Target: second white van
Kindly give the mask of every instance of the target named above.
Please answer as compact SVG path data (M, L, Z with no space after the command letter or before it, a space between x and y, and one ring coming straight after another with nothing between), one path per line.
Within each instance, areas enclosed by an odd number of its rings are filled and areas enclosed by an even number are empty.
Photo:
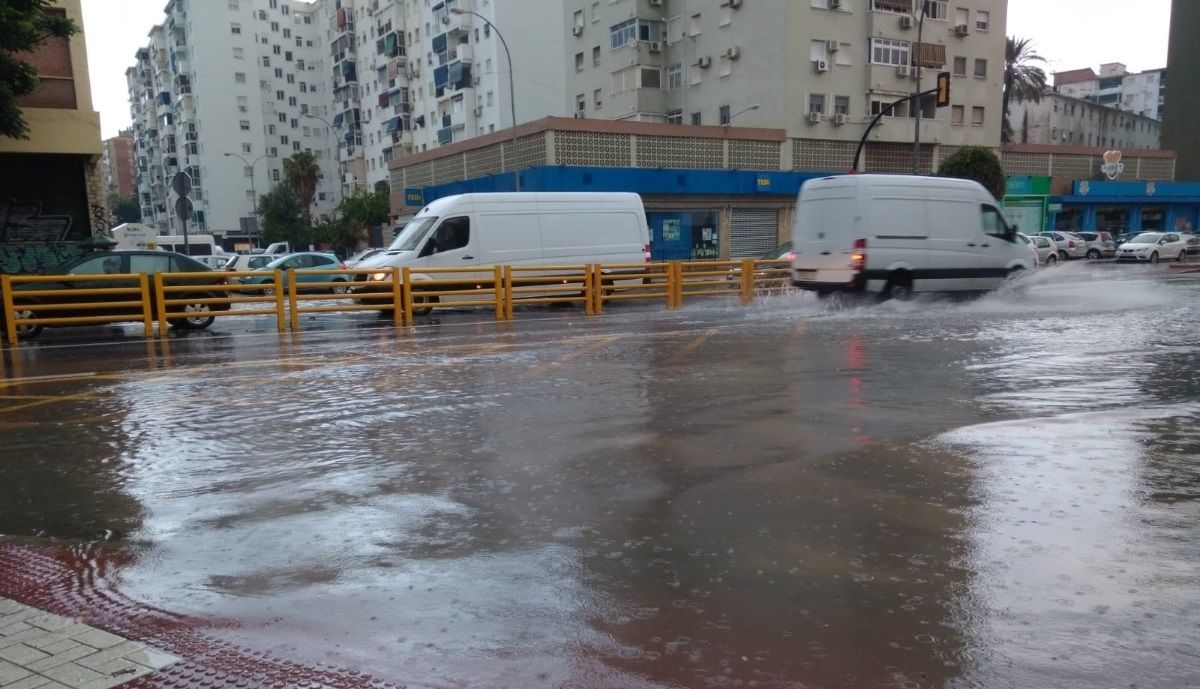
M412 269L412 282L431 279L419 270L438 267L491 269L494 265L579 265L592 263L619 264L643 263L649 260L649 230L640 196L629 193L532 193L493 193L454 195L431 202L409 221L386 250L358 265L357 269L404 267ZM381 272L371 278L384 281L391 276Z
M1029 249L1017 240L1018 228L1009 224L996 201L980 184L969 180L891 175L848 175L809 180L801 189L794 218L792 282L798 287L824 294L841 291L864 291L900 299L917 292L978 291L994 289L1010 277L1034 267Z

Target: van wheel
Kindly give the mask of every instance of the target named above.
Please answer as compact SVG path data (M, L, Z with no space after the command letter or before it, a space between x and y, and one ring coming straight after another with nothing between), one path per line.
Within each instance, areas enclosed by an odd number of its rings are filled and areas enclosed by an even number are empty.
M439 302L438 296L426 296L415 292L412 299L413 305L413 316L425 316L430 314L434 310L432 305Z
M913 286L911 276L906 272L900 271L893 274L884 288L882 295L884 299L892 299L903 301L910 299L912 295Z

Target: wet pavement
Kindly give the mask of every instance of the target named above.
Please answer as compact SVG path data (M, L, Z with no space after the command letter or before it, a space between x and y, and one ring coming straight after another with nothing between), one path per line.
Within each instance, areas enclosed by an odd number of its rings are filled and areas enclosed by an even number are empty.
M58 334L3 355L0 402L0 535L19 547L85 552L88 571L71 595L119 595L207 624L214 638L308 663L334 663L412 687L1175 687L1200 685L1200 281L1132 267L1070 265L1033 275L1018 289L967 302L936 299L849 308L797 295L772 298L749 309L723 302L697 303L677 312L621 308L587 320L579 311L534 311L503 325L471 313L442 315L410 332L381 327L368 316L331 317L298 336L275 335L270 324L237 322L147 345L134 330Z

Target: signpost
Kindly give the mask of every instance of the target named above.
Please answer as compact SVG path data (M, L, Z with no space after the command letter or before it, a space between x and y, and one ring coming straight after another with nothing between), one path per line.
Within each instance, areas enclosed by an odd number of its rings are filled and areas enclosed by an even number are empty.
M179 197L175 204L175 214L182 221L185 251L187 255L191 256L188 225L194 214L194 205L189 196L193 188L191 176L187 173L182 171L174 175L171 182L171 188Z

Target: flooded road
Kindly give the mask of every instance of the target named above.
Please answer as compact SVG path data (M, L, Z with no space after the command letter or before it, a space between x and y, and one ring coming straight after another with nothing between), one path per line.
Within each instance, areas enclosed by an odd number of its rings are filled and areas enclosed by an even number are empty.
M9 541L47 548L84 545L106 567L93 585L169 610L211 620L220 637L301 660L350 666L411 687L1176 687L1200 684L1200 283L1141 270L1072 265L1031 276L1020 289L966 302L931 299L846 309L796 294L746 309L710 301L670 313L619 310L592 320L569 310L500 326L453 313L406 335L364 320L294 338L266 332L184 334L156 347L120 337L97 343L49 340L5 355L0 390L0 534Z

